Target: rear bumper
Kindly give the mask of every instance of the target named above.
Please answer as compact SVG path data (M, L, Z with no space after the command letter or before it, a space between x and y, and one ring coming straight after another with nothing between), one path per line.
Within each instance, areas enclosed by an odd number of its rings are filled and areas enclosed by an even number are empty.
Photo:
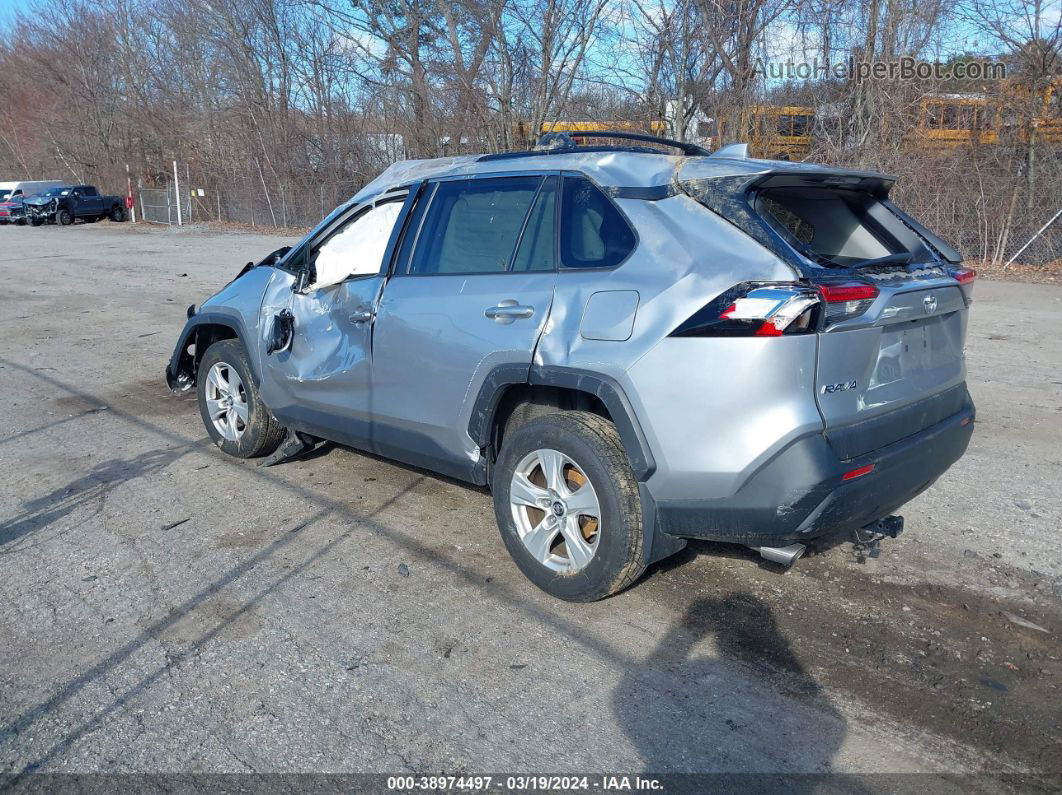
M843 459L822 433L799 439L768 462L732 497L715 500L689 500L657 503L657 528L670 535L754 545L777 545L848 532L890 514L927 488L965 453L973 431L975 410L967 392L961 409L920 432L889 445L854 458ZM872 464L875 468L868 474L845 482L844 473Z

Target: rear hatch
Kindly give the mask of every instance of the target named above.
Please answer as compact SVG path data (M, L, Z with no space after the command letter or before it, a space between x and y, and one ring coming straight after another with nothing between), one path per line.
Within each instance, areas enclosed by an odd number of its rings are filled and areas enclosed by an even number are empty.
M825 299L825 317L818 333L816 397L828 437L841 458L854 458L920 431L956 413L966 405L964 343L973 272L958 267L959 254L888 200L894 179L883 175L759 161L715 161L710 158L690 158L678 174L682 189L771 250L794 268L799 283L816 285Z
M965 295L953 278L920 282L911 280L882 287L878 296L864 314L828 327L819 337L815 395L826 426L827 436L842 459L854 458L930 427L963 409L966 404L964 346L967 312Z

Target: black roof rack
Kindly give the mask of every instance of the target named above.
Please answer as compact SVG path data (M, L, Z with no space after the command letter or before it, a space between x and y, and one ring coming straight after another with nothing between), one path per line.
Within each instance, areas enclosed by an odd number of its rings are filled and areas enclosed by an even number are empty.
M522 150L485 154L478 157L476 162L482 162L563 154L569 154L575 151L580 153L607 152L611 153L620 152L625 152L647 154L663 154L660 150L642 146L586 146L558 147L543 149Z
M708 150L698 145L658 136L647 134L621 131L599 130L584 131L576 130L572 130L559 133L547 133L539 139L539 146L554 148L576 148L572 138L610 138L656 144L677 149L687 156L707 156L711 154Z
M585 152L610 152L623 151L637 153L662 154L657 150L649 147L639 146L624 147L603 145L589 146L577 146L572 138L611 138L656 144L674 148L689 156L708 156L712 153L698 145L646 134L617 131L574 131L570 131L542 134L535 149L527 151L514 151L482 155L477 160L478 162L555 154L565 154L574 151Z

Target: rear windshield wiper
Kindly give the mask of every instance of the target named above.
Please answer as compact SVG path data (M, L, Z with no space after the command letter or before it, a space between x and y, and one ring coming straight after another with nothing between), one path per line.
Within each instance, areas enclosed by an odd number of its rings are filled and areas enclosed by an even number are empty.
M909 265L913 260L913 255L908 252L902 252L877 258L860 260L850 264L846 267L853 269L890 265Z

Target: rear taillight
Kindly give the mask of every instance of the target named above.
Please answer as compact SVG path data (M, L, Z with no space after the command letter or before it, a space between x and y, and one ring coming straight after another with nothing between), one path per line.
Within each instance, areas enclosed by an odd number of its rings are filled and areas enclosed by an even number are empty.
M850 280L851 281L826 282L819 284L818 288L826 305L826 323L831 324L836 323L856 317L864 313L871 305L879 294L878 288L872 284L860 281Z
M964 267L951 270L950 275L959 283L968 305L972 300L972 293L977 274L974 269Z
M725 336L765 336L774 337L815 331L818 324L818 313L823 299L818 291L802 285L789 283L741 283L726 291L694 314L674 331L671 336L688 337Z

